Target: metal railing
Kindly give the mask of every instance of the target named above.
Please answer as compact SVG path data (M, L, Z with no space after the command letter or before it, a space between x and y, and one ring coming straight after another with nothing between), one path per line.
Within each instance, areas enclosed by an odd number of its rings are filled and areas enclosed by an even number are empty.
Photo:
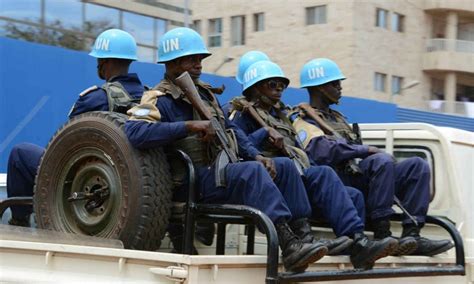
M469 53L474 53L474 41L460 40L447 39L441 38L436 38L427 40L426 49L427 52L446 51L451 51Z
M430 111L432 112L452 114L459 115L471 118L474 118L474 102L462 102L456 101L454 102L442 100L430 100L426 102L424 110Z

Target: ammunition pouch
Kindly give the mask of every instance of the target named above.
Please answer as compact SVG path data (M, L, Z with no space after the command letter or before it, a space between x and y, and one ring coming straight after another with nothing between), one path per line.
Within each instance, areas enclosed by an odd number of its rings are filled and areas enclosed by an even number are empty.
M109 106L109 110L112 111L121 113L126 114L129 109L138 104L140 100L133 99L132 97L120 82L114 81L116 82L107 82L100 87L106 92Z
M196 168L203 167L209 167L215 163L215 169L216 187L225 187L226 183L225 178L225 168L230 162L226 154L217 143L203 143L197 135L190 135L185 138L179 140L175 142L172 148L173 150L178 149L186 153L190 158ZM186 169L179 160L170 156L169 161L173 174L173 180L176 186L184 184L186 177ZM227 128L226 134L230 141L232 150L233 149L238 155L236 138L233 130Z
M115 112L126 114L127 114L127 111L135 106L139 105L140 101L140 99L134 99L132 100L127 102L117 103L114 104L112 111Z

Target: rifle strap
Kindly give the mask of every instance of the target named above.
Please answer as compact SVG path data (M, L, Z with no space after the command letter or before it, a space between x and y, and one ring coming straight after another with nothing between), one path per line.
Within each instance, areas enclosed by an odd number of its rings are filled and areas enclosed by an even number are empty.
M301 103L300 105L299 103L299 107L303 112L304 114L318 123L318 124L326 135L334 135L335 131L329 124L325 122L323 118L319 115L320 113L313 109L309 104L305 103Z

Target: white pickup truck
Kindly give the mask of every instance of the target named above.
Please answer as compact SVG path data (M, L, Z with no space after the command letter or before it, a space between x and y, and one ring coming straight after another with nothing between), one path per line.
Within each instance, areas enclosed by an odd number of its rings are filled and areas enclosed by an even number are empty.
M6 225L0 226L0 282L45 282L144 283L249 283L324 282L344 280L350 283L382 283L474 283L474 188L473 184L474 134L466 131L417 123L391 124L360 124L364 143L377 146L401 159L415 155L428 160L432 171L432 196L429 213L435 223L442 223L451 229L457 247L436 257L407 256L399 257L387 257L377 261L374 270L362 271L353 270L348 256L327 256L310 266L307 271L301 275L285 273L282 266L276 264L278 252L270 228L267 236L258 232L254 235L254 226L246 227L242 223L248 224L250 220L268 220L256 212L249 212L239 221L232 212L240 208L233 207L220 220L216 216L228 209L217 207L217 211L209 211L194 204L189 209L218 219L218 237L211 248L195 243L200 255L176 254L170 253L169 241L163 240L159 251L143 251L123 248L121 241L62 233L45 230L15 227ZM450 238L448 231L435 224L427 224L421 234L434 239ZM321 234L332 234L328 228L314 226L314 231ZM396 235L400 230L400 224L394 220L393 225ZM1 191L5 192L5 181L0 180ZM3 222L7 219L6 213Z

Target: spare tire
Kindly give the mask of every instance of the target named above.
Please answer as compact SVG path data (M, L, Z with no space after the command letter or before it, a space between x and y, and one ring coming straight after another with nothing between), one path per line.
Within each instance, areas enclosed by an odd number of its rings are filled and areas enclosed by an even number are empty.
M38 170L35 184L34 207L39 228L110 238L120 239L126 248L146 250L157 250L165 233L170 215L172 182L168 163L162 149L138 150L130 144L122 128L127 118L124 114L108 112L89 112L73 118L57 131L49 143Z

